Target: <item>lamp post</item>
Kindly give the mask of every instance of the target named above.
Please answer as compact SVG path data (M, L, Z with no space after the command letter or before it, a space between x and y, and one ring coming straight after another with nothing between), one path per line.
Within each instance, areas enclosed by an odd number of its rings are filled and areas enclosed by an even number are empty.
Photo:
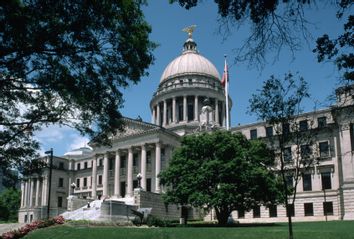
M142 177L141 173L139 173L137 174L138 186L139 190L141 187L141 181Z
M50 208L51 192L51 188L52 174L53 158L53 148L49 149L51 150L45 152L45 154L50 156L49 161L49 176L48 185L49 183L48 188L48 197L47 214L47 219L49 219L50 215Z

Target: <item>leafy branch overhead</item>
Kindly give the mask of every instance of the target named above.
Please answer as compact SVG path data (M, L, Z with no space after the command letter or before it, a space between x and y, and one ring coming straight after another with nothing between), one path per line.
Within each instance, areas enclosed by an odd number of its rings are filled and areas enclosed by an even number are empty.
M20 1L2 1L0 7L0 90L1 97L0 108L0 154L7 162L6 167L11 167L22 158L31 159L38 145L32 138L33 132L48 124L57 123L75 128L83 134L87 134L100 142L106 142L108 135L116 132L121 126L119 109L123 102L121 90L129 85L138 83L141 77L147 74L146 70L153 61L152 51L156 45L149 40L150 27L144 19L141 9L141 1L136 0L126 1L71 1L67 0L61 1L48 0Z

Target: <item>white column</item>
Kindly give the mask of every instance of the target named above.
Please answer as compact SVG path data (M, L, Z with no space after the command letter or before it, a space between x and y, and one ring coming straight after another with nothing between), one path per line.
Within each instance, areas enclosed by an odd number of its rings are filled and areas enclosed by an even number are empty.
M187 117L187 96L184 96L183 99L183 121L187 121L188 120Z
M158 141L158 143L156 143L155 156L156 157L155 160L156 164L155 162L155 191L156 193L160 193L161 189L160 188L160 178L158 176L160 172L161 168L161 145Z
M215 98L215 121L217 125L218 125L220 121L219 118L219 106L218 99Z
M127 197L132 197L133 195L133 155L132 148L131 146L128 150L128 156L127 173Z
M161 119L160 114L160 105L161 104L157 103L157 117L156 115L157 119L156 122L157 120L156 124L159 125L160 125L161 120L160 122Z
M39 206L39 189L40 183L39 178L37 178L36 183L35 199L35 205L36 207Z
M24 196L25 188L25 183L23 180L21 183L21 208L25 207L24 206L24 198L25 200Z
M91 194L93 199L95 200L97 196L97 156L95 156L92 161L92 194Z
M173 118L172 119L173 123L176 123L177 122L176 115L176 97L173 97L172 102L172 114Z
M195 95L194 110L194 120L197 121L199 120L199 107L198 102L199 104L198 99L198 97L199 96Z
M167 122L167 102L165 99L163 102L163 126L166 126Z
M155 107L153 107L152 112L152 118L151 122L152 124L156 124L156 118L155 113L156 115Z
M143 145L141 147L141 177L142 175L141 182L141 186L143 190L146 190L146 147L147 146Z
M42 179L42 206L46 206L47 204L47 180L44 176Z
M114 183L114 194L118 199L120 196L120 159L120 153L118 149L116 152L115 162L115 166Z
M34 185L34 180L32 179L30 179L30 199L29 197L30 201L30 207L33 207L33 199Z
M108 153L107 151L104 155L103 170L103 196L106 197L108 196Z

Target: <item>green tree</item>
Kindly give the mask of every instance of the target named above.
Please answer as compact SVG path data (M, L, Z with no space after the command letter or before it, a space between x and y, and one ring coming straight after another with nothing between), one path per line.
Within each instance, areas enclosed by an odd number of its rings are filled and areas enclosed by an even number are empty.
M3 191L0 195L0 220L9 221L17 221L18 213L19 205L20 207L21 194L20 190L13 188L8 188Z
M164 198L167 203L174 203L183 206L190 205L196 207L207 207L207 209L215 209L216 214L219 224L225 225L231 212L235 210L249 210L257 205L264 204L273 203L277 201L278 197L277 183L275 175L267 168L273 164L272 152L268 150L265 144L259 141L249 141L240 133L235 134L225 131L214 131L216 132L186 136L182 139L181 146L175 150L172 158L167 169L160 173L161 183L166 186L167 191Z
M341 0L334 4L326 1L319 2L314 0L285 0L281 1L275 0L256 0L252 1L236 0L213 0L217 5L219 17L220 31L227 37L233 29L243 26L245 22L251 23L250 33L246 38L242 46L236 49L236 54L235 61L247 61L252 66L263 66L266 62L266 56L270 53L276 53L277 57L283 48L288 48L293 53L301 48L302 42L311 40L311 34L308 28L311 16L305 16L305 10L315 7L320 4L332 6L337 6L339 15L352 6L352 1L348 0ZM189 9L198 5L202 5L203 0L169 0L171 4L177 2L184 8Z
M66 125L77 129L80 133L89 135L99 143L107 143L107 137L122 127L121 116L119 109L123 103L121 90L129 85L138 83L141 77L147 74L146 70L153 61L152 51L156 45L149 40L150 27L144 19L141 7L144 1L138 0L117 1L113 0L103 1L65 0L61 1L51 0L36 0L30 1L10 0L0 2L0 158L0 166L5 172L10 168L24 169L25 163L34 158L38 143L32 137L34 131L50 124Z
M282 183L282 202L285 206L287 213L289 229L289 239L293 238L292 218L290 211L290 204L294 205L297 193L296 189L303 173L316 162L316 150L313 146L316 139L316 132L312 129L313 119L306 117L302 118L306 124L301 125L299 117L302 112L302 106L303 100L309 97L308 86L305 80L301 77L296 78L291 73L287 73L283 79L279 79L273 76L266 80L258 94L253 94L250 100L250 112L256 114L260 120L265 121L274 131L274 136L267 138L268 145L275 150L277 165L275 169L279 172Z
M312 52L317 53L318 62L322 62L326 60L333 60L337 67L337 68L342 74L343 79L354 83L354 55L353 51L354 45L354 15L349 15L347 23L344 24L344 33L335 39L331 40L327 34L324 35L316 40L317 46Z

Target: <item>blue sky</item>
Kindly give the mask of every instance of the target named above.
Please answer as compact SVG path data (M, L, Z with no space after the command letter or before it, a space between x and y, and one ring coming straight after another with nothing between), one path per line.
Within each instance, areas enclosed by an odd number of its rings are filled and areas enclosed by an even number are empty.
M338 84L339 75L333 63L317 63L316 55L312 51L315 46L315 40L326 32L331 37L335 37L343 31L343 24L346 19L338 20L335 16L336 10L334 6L314 6L309 10L305 12L305 16L313 24L309 27L313 38L309 43L303 42L302 50L295 53L295 60L288 49L283 49L277 61L273 64L273 55L268 55L268 63L263 70L249 68L246 63L239 62L235 64L233 60L233 49L241 46L249 32L249 27L246 23L238 32L235 28L226 40L218 33L217 8L214 1L204 1L198 6L190 10L186 10L177 4L169 4L167 0L149 1L149 6L143 7L146 19L152 26L151 40L159 44L158 48L154 51L155 61L148 70L150 76L142 78L140 83L123 90L125 103L121 111L127 117L136 118L139 114L144 121L151 122L149 103L154 92L157 88L162 73L167 64L181 53L183 44L188 35L182 31L183 28L193 24L197 25L193 37L197 44L198 51L213 63L221 75L224 67L224 54L228 55L230 78L230 88L229 92L233 102L233 107L231 113L232 126L250 123L257 121L256 116L247 114L250 96L262 87L262 82L272 75L281 77L289 71L303 76L310 86L311 99L304 106L306 111L312 111L315 102L321 103L325 101ZM80 136L75 130L53 126L37 133L37 139L41 142L42 152L52 147L56 155L62 155L69 150L84 145L88 142L87 138Z

